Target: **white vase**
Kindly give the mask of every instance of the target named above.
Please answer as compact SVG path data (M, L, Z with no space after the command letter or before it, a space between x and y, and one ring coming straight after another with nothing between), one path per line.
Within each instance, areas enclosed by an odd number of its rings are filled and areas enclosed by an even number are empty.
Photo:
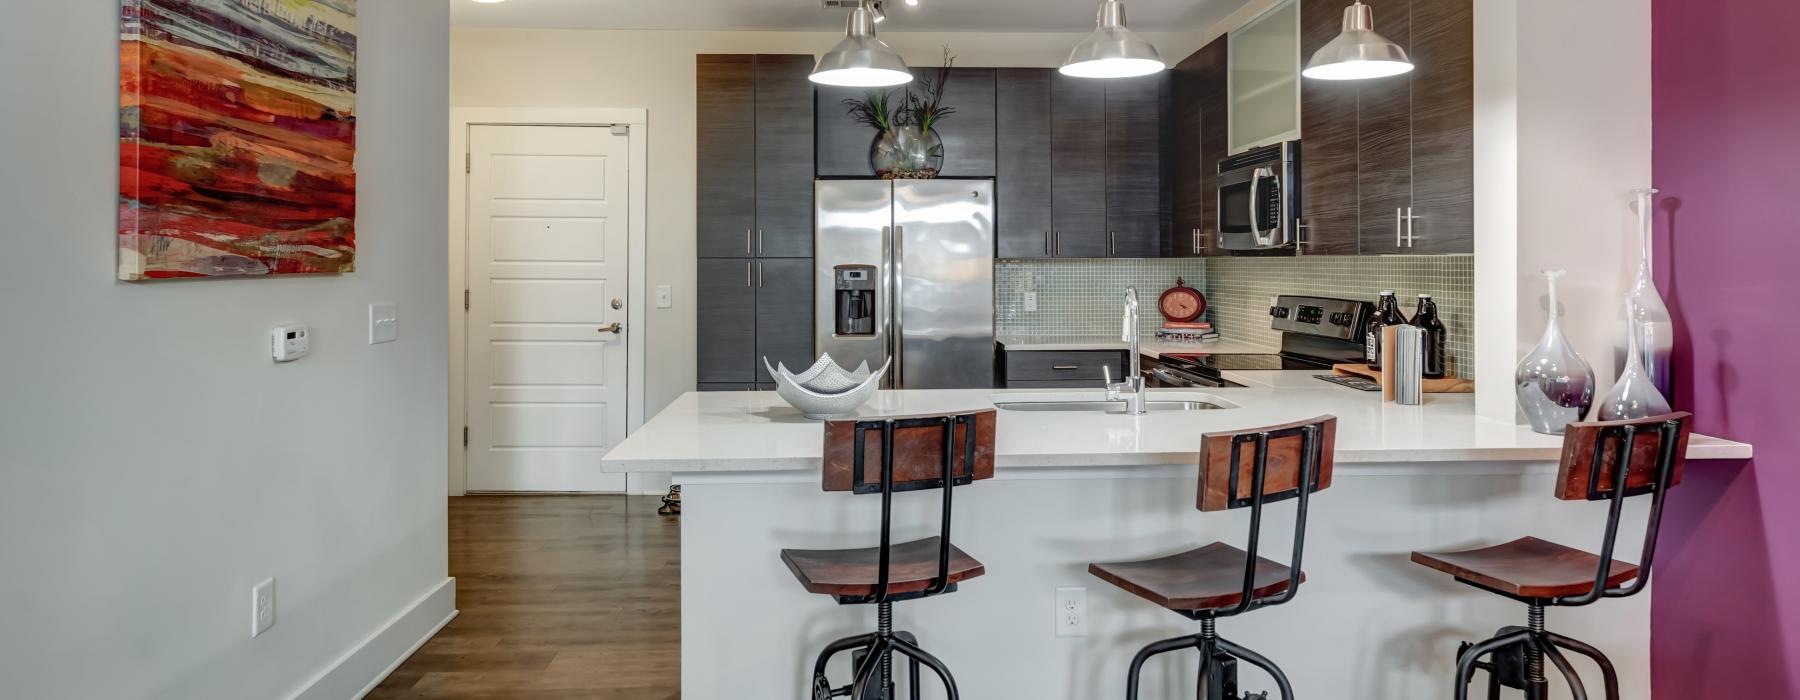
M1626 355L1630 346L1636 342L1645 377L1661 396L1670 396L1672 388L1671 358L1674 338L1670 313L1654 282L1652 262L1652 234L1654 218L1654 198L1659 190L1648 188L1634 190L1636 211L1639 219L1641 254L1636 278L1627 293L1626 315L1618 320L1615 339L1616 368L1622 373L1627 365Z
M1647 371L1642 362L1641 343L1635 339L1642 337L1647 340L1656 334L1656 328L1649 323L1638 327L1636 333L1628 335L1628 351L1625 355L1626 363L1619 378L1605 399L1596 406L1592 420L1605 421L1635 420L1668 414L1670 407L1665 397L1653 384ZM1635 303L1629 299L1624 302L1627 317L1631 317L1636 311L1630 307Z

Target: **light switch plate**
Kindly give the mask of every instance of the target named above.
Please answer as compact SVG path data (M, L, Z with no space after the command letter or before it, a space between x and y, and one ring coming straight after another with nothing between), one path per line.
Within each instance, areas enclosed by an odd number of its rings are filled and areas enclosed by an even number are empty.
M656 304L656 308L667 309L673 307L672 296L672 288L668 285L660 285L655 288Z
M1034 312L1038 310L1038 293L1034 290L1025 292L1024 297L1024 310L1028 312Z
M369 305L369 344L376 344L395 342L398 337L398 308L396 302L380 302Z

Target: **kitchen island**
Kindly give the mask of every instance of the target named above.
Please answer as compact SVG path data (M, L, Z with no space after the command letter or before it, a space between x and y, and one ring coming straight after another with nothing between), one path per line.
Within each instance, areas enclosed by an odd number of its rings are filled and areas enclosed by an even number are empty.
M1313 499L1304 566L1309 579L1291 604L1220 622L1221 634L1267 655L1286 670L1299 697L1362 700L1447 697L1457 641L1485 639L1501 626L1523 624L1525 607L1461 585L1407 561L1411 551L1458 549L1531 535L1598 552L1605 504L1562 502L1551 496L1561 440L1476 416L1469 395L1431 395L1424 406L1408 407L1319 381L1305 372L1241 372L1228 377L1245 388L1152 391L1153 399L1208 399L1231 408L1134 416L1093 412L999 411L995 479L957 490L954 542L985 563L987 572L953 594L896 606L897 628L911 631L955 672L964 698L1084 700L1122 696L1130 656L1149 641L1198 632L1198 625L1092 578L1087 564L1157 557L1217 540L1242 545L1248 513L1199 513L1195 508L1197 451L1202 433L1274 425L1331 413L1339 418L1335 484ZM813 657L830 641L874 629L874 606L843 606L803 591L778 558L781 548L861 548L877 542L880 499L820 491L821 428L770 393L686 394L607 455L603 468L619 472L669 472L682 486L682 682L684 698L791 699L805 694ZM1550 627L1606 650L1623 676L1625 697L1649 697L1649 595L1550 613ZM884 392L862 410L865 417L972 409L1010 401L1098 398L1099 391L1038 392L962 390ZM1161 656L1145 670L1144 698L1194 696L1195 657ZM896 497L896 542L935 534L937 498L916 495ZM1087 588L1086 636L1057 637L1054 597L1060 587ZM1694 435L1688 456L1695 460L1748 458L1750 446ZM1264 551L1286 552L1292 503L1269 507ZM1620 559L1635 560L1648 499L1628 503ZM1246 668L1245 690L1273 689L1267 679Z

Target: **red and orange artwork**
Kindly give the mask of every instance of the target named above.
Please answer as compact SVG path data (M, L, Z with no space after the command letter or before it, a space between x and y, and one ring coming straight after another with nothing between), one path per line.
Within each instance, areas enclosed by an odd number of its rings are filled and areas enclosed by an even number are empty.
M118 276L125 280L288 274L345 273L355 269L355 187L356 0L122 0L120 124L121 152Z

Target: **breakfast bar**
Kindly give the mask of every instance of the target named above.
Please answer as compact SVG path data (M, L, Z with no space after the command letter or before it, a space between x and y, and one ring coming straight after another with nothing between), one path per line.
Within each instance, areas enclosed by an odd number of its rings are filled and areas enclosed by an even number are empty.
M1248 514L1196 512L1197 451L1203 434L1295 422L1327 414L1338 417L1335 484L1312 498L1303 592L1291 604L1221 624L1221 633L1268 655L1286 670L1298 696L1355 700L1442 697L1448 692L1457 642L1483 640L1504 624L1523 624L1521 608L1408 563L1412 551L1466 548L1532 536L1598 552L1607 515L1605 503L1565 502L1551 497L1562 440L1475 415L1470 395L1430 395L1422 406L1403 406L1316 380L1307 372L1237 372L1228 377L1243 388L1149 391L1152 403L1217 406L1207 410L1168 410L1135 416L1106 411L998 410L994 479L956 489L955 543L987 568L955 594L904 605L896 619L954 671L964 697L1075 700L1120 696L1131 654L1150 641L1195 632L1197 625L1149 607L1087 573L1087 563L1141 559L1176 552L1210 540L1242 544ZM608 472L669 472L682 487L682 680L685 696L790 699L807 689L818 646L871 628L873 609L841 605L801 590L779 557L782 548L824 549L873 546L878 539L880 499L822 492L820 471L823 430L770 392L686 393L604 458ZM1639 596L1592 607L1552 611L1552 626L1607 650L1620 671L1625 697L1647 697L1649 685L1649 597ZM883 391L857 414L864 418L1103 398L1100 391ZM1192 660L1169 655L1144 671L1144 698L1194 695ZM936 534L937 496L901 494L894 497L896 541ZM1077 636L1059 636L1057 589L1085 588L1086 612ZM1694 435L1687 454L1692 461L1749 458L1750 445ZM1635 561L1648 504L1628 500L1618 559ZM1265 526L1270 551L1281 552L1292 532L1290 504L1276 504ZM1245 669L1246 690L1274 689L1265 677Z

